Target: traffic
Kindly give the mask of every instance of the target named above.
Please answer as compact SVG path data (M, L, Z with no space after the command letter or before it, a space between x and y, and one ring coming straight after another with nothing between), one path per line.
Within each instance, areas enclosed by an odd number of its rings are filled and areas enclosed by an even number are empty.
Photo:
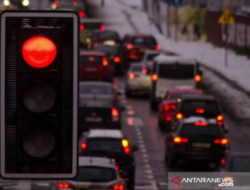
M238 124L225 112L224 106L215 94L211 93L204 84L206 80L206 72L195 58L183 56L161 47L154 34L133 32L129 34L121 35L115 22L111 23L90 11L100 11L102 7L96 7L88 1L79 1L57 0L51 3L51 8L56 10L71 9L79 16L79 48L78 68L79 98L77 102L78 110L78 129L77 133L78 167L76 177L72 179L48 180L33 180L25 183L29 183L29 187L23 188L34 190L127 190L168 190L168 172L250 172L250 154L247 142L234 126ZM32 102L27 101L27 106L33 107ZM53 94L48 92L49 96L56 96ZM67 88L70 83L64 84ZM247 150L242 151L245 145ZM35 85L41 85L39 81ZM65 89L65 100L67 100ZM62 72L66 72L68 67ZM245 184L249 188L249 183Z

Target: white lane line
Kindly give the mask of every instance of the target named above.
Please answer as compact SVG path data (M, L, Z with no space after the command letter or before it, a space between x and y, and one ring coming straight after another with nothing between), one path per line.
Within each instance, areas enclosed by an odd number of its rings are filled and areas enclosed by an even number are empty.
M141 136L137 136L137 138L141 140L142 139L144 138Z
M154 176L152 175L147 175L147 178L152 179L154 179Z
M154 179L152 182L152 190L158 190L157 183Z
M135 190L152 190L152 185L148 185L150 186L135 186Z
M143 165L146 167L144 168L150 169L152 167L148 164Z
M145 150L147 149L143 148L139 150L144 153L147 151Z
M161 186L167 186L169 184L165 182L159 182L161 183L157 183Z
M144 144L144 141L142 140L138 140L139 145L140 144Z
M147 164L149 163L149 160L147 159L143 159L143 162Z
M148 158L148 155L146 154L142 154L143 159L144 158Z
M141 144L139 145L140 149L145 149L145 145L143 144Z
M144 171L148 174L151 174L152 176L153 171L151 169L147 169Z

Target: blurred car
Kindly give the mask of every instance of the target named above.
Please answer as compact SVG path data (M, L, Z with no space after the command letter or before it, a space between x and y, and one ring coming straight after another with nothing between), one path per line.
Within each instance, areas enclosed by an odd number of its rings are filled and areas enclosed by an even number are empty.
M124 108L119 101L119 96L121 92L115 91L111 83L105 82L91 82L87 81L85 82L80 82L79 87L79 132L80 134L84 131L95 128L102 128L121 129L121 112Z
M201 82L201 75L197 61L193 59L177 56L170 56L161 54L154 58L154 61L151 78L152 83L150 91L150 106L152 110L157 109L158 104L164 96L166 91L174 88L181 85L189 86L195 89L197 86L197 84Z
M228 132L227 128L225 125L224 121L224 117L217 101L214 97L210 95L205 95L190 94L186 95L182 95L177 106L177 107L172 115L171 124L171 128L173 131L181 120L192 116L196 116L203 117L209 119L214 119L216 120L218 125L222 128L222 130L226 133Z
M88 80L107 81L112 82L113 80L113 69L110 63L109 62L107 57L105 53L101 52L82 51L81 53L80 51L79 64L79 79L80 81L84 80Z
M105 25L100 20L91 18L84 18L80 19L80 27L79 25L80 33L80 44L81 48L91 49L90 45L91 39L90 39L92 35L93 31L97 30L101 30L101 31L105 30Z
M124 134L119 130L91 130L87 133L84 133L80 139L80 146L79 155L84 156L95 156L106 157L114 159L119 168L119 172L121 176L125 181L129 190L134 189L135 183L135 174L136 166L135 161L134 152L138 150L138 146L131 146L128 140Z
M108 30L103 31L101 30L95 30L92 34L90 38L89 47L92 48L96 47L98 44L113 45L117 45L121 44L121 39L119 35L116 31Z
M120 177L118 172L116 169L116 164L112 160L107 158L89 157L79 157L79 162L78 173L76 177L74 179L70 180L62 180L57 182L57 190L64 190L68 189L73 190L90 190L94 189L107 190L126 190L126 188L124 180Z
M123 39L123 45L126 50L126 57L128 61L137 61L141 60L145 52L149 50L160 50L160 46L158 45L156 39L153 37L155 36L144 34L132 34L128 35L125 35Z
M114 46L99 44L101 45L99 45L93 49L92 50L92 51L96 51L105 53L111 66L112 66L115 72L123 73L125 69L126 63L125 57L124 56L124 52L122 47L118 45L112 45Z
M214 168L215 169L219 166L221 159L225 157L229 150L229 140L225 137L221 128L218 124L216 119L208 119L201 117L190 117L184 119L178 123L178 125L173 132L168 135L165 141L165 161L168 162L169 168L174 166L179 162L177 161L200 163L204 163L212 164L209 166Z
M163 100L159 103L157 116L158 120L158 125L162 130L167 129L168 132L170 129L171 119L174 112L177 106L177 104L183 94L203 94L205 93L201 90L197 89L181 89L181 87L173 89L172 89L166 92L166 94Z
M149 94L150 87L151 83L151 78L150 74L145 65L139 64L133 63L135 64L131 64L126 76L125 88L126 96L128 96L128 97L132 95L132 93L137 92L145 94Z

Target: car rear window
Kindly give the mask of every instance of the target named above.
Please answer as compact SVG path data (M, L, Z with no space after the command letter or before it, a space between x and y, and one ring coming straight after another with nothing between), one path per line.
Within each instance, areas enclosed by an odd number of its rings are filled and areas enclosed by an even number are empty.
M180 135L180 136L187 137L209 137L220 138L222 137L222 133L218 125L214 125L200 126L196 126L193 124L186 124L181 128Z
M114 39L118 39L119 37L117 33L113 32L102 32L98 34L98 38L101 39L111 39L109 38Z
M111 168L99 167L79 167L77 176L74 180L74 181L81 182L109 182L117 179L117 176L115 170Z
M85 85L80 85L80 94L93 95L112 95L113 91L112 87L111 86L101 85L87 84L83 84Z
M98 138L96 139L88 139L87 144L87 150L89 151L106 152L110 152L123 153L123 147L121 141L122 140L112 139L107 139L109 138L103 139Z
M84 30L83 31L87 29L88 30L93 30L100 29L101 23L82 23L84 26Z
M170 99L173 100L177 100L181 98L183 94L184 96L184 94L187 95L197 94L195 93L187 92L189 93L185 92L181 93L180 92L178 93L171 93Z
M153 61L154 58L159 55L159 53L151 54L153 53L149 54L148 54L146 58L147 61Z
M195 71L195 67L194 65L184 64L159 64L158 69L158 76L159 78L170 79L174 79L176 80L181 79L179 80L188 79L194 79Z
M132 39L132 44L135 45L140 45L153 46L157 45L157 44L154 38L142 37L137 37Z
M249 172L250 170L250 157L233 157L230 164L230 171L237 172Z
M142 70L142 66L132 66L131 70L129 71L136 72L141 72Z
M91 56L83 55L85 56L80 56L79 61L81 63L89 64L89 63L94 64L98 63L96 64L102 64L102 61L103 57L101 56Z
M96 47L92 50L95 51L99 51L103 52L107 54L118 54L118 50L117 47L113 46L106 46L100 45Z
M201 113L197 113L197 110L203 110L204 114L203 112L202 115L205 116L210 116L214 117L218 115L219 113L219 109L216 101L201 101L191 100L187 100L185 101L184 101L181 107L180 112L185 113L183 114L194 115L200 115L202 114Z

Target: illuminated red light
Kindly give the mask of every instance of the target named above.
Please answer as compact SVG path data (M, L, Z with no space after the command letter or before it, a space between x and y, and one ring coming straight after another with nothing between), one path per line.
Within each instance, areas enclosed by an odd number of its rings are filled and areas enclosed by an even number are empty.
M123 185L114 185L112 189L115 190L124 190L125 188L125 186Z
M86 149L87 148L87 144L86 143L82 143L81 146L82 149Z
M119 166L116 166L116 170L119 171Z
M48 66L53 62L56 57L57 51L56 45L49 39L45 37L41 36L35 36L25 41L22 47L22 53L23 57L26 62L26 63L35 68L43 68Z
M162 49L161 48L160 45L156 45L155 49L158 50Z
M84 30L85 28L85 27L82 23L80 26L80 30Z
M133 48L133 45L132 44L128 44L127 46L127 50L128 48L129 50Z
M145 74L147 73L147 69L142 69L142 73Z
M105 30L105 26L103 24L100 26L100 30Z
M229 144L229 140L227 138L223 138L221 139L217 139L213 142L216 144L227 145Z
M195 77L195 81L198 83L201 82L201 75L198 75L198 73Z
M82 11L79 12L79 17L82 18L85 16L84 12Z
M209 124L206 122L195 122L194 125L197 126L207 126Z
M114 62L117 63L121 62L121 58L117 56L118 57L114 57Z
M158 77L158 75L154 73L155 74L152 74L151 78L153 81L157 81Z
M117 109L115 108L113 108L112 111L112 116L117 117L115 116L119 116L119 113Z
M72 2L73 6L77 6L79 4L75 1Z
M133 73L129 73L129 77L130 79L134 79L135 78L135 74Z
M201 114L202 114L206 111L203 109L196 109L196 113Z
M181 143L186 143L189 141L187 140L189 139L180 137L176 137L173 139L174 143L178 143L176 144Z

